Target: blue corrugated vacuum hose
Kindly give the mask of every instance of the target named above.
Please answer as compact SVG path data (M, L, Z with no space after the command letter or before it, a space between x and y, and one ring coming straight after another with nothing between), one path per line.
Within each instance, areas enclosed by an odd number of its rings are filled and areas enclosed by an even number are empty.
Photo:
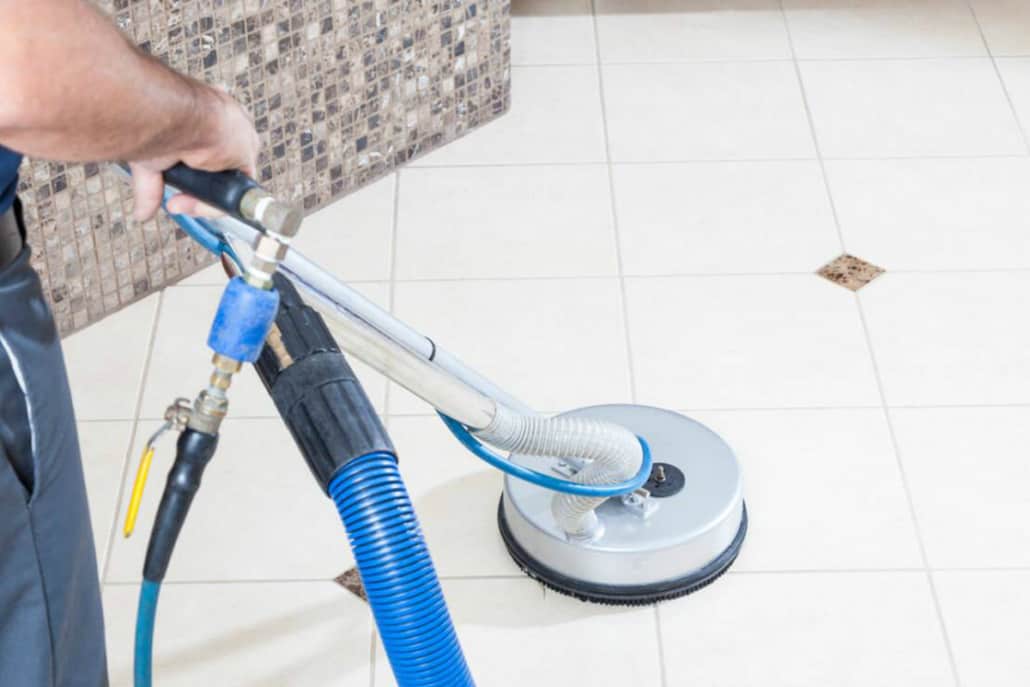
M394 456L388 453L371 453L347 463L329 484L329 491L344 523L380 636L399 687L473 687L474 683L455 632L438 579L412 505L400 475Z

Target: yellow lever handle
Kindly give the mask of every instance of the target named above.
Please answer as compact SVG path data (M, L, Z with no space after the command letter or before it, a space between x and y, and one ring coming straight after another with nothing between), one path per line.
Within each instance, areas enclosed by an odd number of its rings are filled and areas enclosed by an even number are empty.
M144 489L155 450L153 446L148 443L141 458L136 474L123 531L124 536L128 538L133 532L139 511Z

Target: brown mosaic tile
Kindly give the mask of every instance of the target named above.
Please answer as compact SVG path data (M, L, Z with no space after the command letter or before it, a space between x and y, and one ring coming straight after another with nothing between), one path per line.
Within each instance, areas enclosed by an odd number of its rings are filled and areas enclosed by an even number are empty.
M862 288L885 272L884 269L849 254L843 254L818 270L819 275L833 282L853 291L857 291Z
M508 110L510 96L510 0L446 0L430 3L414 0L97 0L123 31L147 51L176 68L227 89L251 110L264 143L257 176L273 191L310 212L386 174L403 163L459 137ZM124 183L97 165L67 165L33 159L24 163L19 193L25 207L34 258L62 333L67 334L211 263L213 259L164 218L139 225L131 218L131 197Z
M340 585L364 601L368 601L364 586L357 568L350 568L337 577L335 581Z

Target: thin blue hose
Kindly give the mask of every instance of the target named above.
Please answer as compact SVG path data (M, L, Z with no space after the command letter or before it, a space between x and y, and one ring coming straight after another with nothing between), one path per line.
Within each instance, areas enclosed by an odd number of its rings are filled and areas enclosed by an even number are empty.
M152 679L152 650L157 606L160 589L160 583L144 579L140 591L137 615L134 661L134 687L151 687Z
M464 425L445 415L438 413L445 424L462 445L475 455L494 467L512 476L542 487L558 492L590 497L612 497L632 492L644 485L650 477L652 466L652 457L649 445L643 438L638 437L643 453L641 468L632 479L609 485L587 485L556 477L518 465L493 452L476 439Z
M652 458L649 446L643 438L638 437L643 453L641 468L632 479L609 485L585 485L520 466L491 451L471 435L467 428L448 416L438 413L453 435L472 453L497 469L523 480L554 491L588 497L613 497L632 492L644 485L649 479L652 467ZM227 254L241 267L240 260L231 246L202 219L181 215L170 214L171 218L192 238L215 255ZM173 195L169 190L165 191L165 202Z
M409 497L402 481L394 456L388 453L371 453L347 463L331 481L329 491L343 521L383 645L399 687L475 687L457 638L435 570Z
M168 213L169 217L189 236L207 250L217 256L224 254L228 255L241 269L243 265L235 251L222 235L212 229L208 223L202 219L185 215ZM166 202L176 194L165 188L163 206L167 212Z

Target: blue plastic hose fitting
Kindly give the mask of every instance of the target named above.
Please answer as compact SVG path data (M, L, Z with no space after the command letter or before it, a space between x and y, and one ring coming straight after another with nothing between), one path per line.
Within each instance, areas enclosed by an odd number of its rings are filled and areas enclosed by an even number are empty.
M395 457L391 453L377 452L352 460L342 467L329 485L329 492L342 518L383 645L399 687L475 687L464 657L431 559L415 513L399 472Z
M237 361L253 363L259 358L265 340L275 319L279 304L278 291L262 289L252 286L239 277L234 277L226 286L217 310L208 339L208 346L216 353Z

